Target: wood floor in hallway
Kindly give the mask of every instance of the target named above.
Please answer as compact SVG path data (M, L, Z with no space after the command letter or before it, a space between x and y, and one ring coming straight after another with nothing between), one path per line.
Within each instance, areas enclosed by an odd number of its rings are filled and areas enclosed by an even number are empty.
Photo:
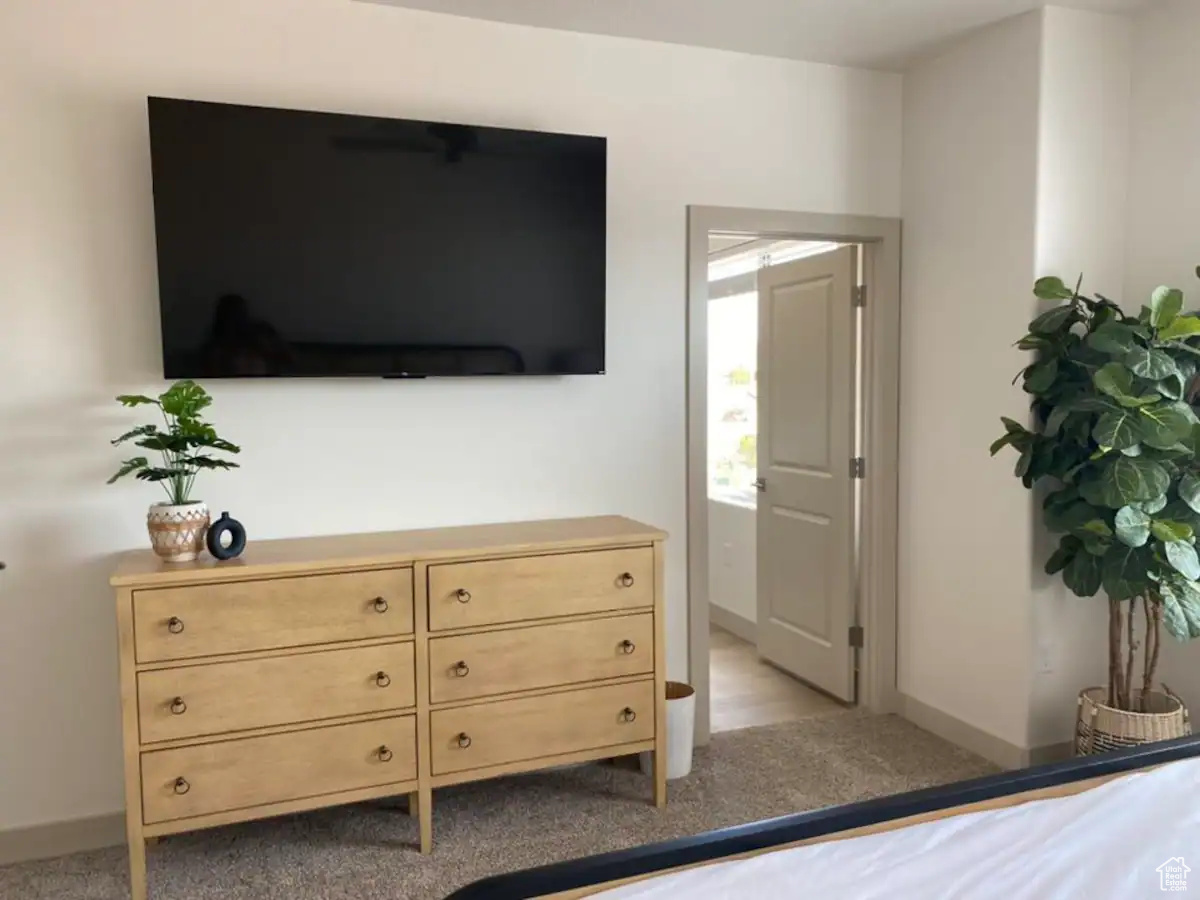
M755 646L716 626L710 628L710 661L711 729L713 733L793 721L848 708L843 704L803 684L782 671L759 659Z

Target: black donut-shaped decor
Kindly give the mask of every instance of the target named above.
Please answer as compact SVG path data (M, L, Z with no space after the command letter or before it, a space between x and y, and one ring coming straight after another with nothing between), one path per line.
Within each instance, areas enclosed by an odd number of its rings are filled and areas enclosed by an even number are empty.
M243 552L246 542L246 532L241 523L231 518L228 512L222 512L220 518L210 526L206 538L207 547L211 555L217 559L224 560L232 559L238 556ZM230 536L227 544L223 541L226 534Z

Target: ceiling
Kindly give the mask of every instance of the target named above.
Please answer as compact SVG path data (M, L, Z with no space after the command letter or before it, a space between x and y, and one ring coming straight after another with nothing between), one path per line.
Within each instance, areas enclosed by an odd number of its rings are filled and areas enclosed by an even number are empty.
M833 64L897 70L923 51L971 29L1046 5L1046 0L374 0L393 5L476 18L564 30L637 38ZM1060 5L1106 12L1130 12L1150 4L1154 0L1054 0Z

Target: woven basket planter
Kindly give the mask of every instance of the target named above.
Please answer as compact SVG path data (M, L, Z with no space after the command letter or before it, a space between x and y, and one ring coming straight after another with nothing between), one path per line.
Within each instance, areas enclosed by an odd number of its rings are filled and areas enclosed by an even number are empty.
M1191 729L1187 711L1180 699L1173 694L1153 691L1147 695L1147 712L1133 712L1116 709L1106 704L1108 691L1104 688L1094 687L1082 691L1079 696L1075 746L1076 756L1091 755L1191 735ZM1133 691L1133 700L1136 705L1140 701L1141 691Z
M204 550L206 537L210 522L209 510L204 502L193 502L180 505L157 503L149 508L147 519L148 530L154 552L166 562L173 563L192 561Z

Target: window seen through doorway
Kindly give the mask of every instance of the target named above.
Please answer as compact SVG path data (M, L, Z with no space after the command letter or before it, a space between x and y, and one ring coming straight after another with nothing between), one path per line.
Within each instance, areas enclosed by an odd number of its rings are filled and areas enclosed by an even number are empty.
M713 236L710 242L708 320L708 499L755 508L758 446L758 314L757 273L760 269L836 249L837 244L824 242L760 240L751 237Z

